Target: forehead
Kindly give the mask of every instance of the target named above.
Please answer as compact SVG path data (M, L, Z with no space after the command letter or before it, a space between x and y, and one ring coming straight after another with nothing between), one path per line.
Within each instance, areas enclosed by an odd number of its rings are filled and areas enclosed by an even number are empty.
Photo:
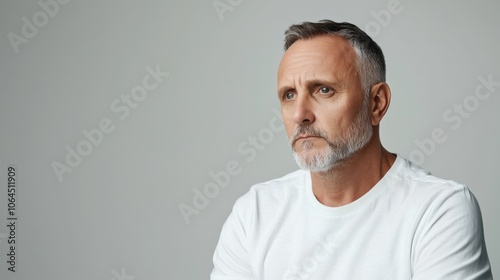
M320 78L339 79L348 75L355 71L356 56L354 50L349 42L345 39L338 36L328 35L323 35L307 39L302 39L295 42L290 47L285 53L280 63L278 71L278 84L296 81L309 78Z

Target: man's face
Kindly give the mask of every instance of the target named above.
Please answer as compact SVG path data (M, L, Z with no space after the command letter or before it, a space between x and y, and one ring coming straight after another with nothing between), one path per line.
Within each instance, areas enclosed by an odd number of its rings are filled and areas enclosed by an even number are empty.
M372 134L372 127L369 114L369 103L362 88L356 68L356 58L353 48L345 39L335 36L324 35L309 39L296 41L285 53L280 64L278 72L278 94L281 104L283 119L295 159L301 168L317 172L327 171L349 157L362 148L370 141Z

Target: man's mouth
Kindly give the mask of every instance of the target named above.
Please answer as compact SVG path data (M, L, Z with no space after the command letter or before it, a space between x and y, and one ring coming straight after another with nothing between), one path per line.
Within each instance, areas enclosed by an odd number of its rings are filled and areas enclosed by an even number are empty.
M300 135L294 139L293 144L294 145L297 141L302 140L306 140L314 138L321 138L321 136L315 135Z

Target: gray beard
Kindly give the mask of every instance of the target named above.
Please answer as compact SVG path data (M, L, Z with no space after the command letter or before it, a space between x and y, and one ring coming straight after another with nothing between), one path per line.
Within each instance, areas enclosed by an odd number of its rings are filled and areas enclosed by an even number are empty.
M337 166L354 155L358 151L367 145L371 139L373 134L372 126L369 120L368 109L364 103L361 109L356 116L354 122L344 134L333 141L329 141L325 132L320 130L315 130L307 126L298 126L289 144L293 145L295 138L302 134L308 134L322 137L328 142L328 146L325 151L315 151L311 141L305 141L301 143L302 153L297 153L292 145L292 153L296 162L301 169L308 170L312 172L325 172Z

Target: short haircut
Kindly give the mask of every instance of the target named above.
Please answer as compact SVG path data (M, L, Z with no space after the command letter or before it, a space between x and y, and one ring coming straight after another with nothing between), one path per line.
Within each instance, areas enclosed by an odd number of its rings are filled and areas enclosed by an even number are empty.
M381 82L385 82L385 75L386 69L384 55L379 45L373 41L371 37L355 25L347 22L338 23L330 20L322 20L316 23L314 22L304 22L300 24L296 24L289 27L285 32L285 42L284 46L285 52L295 41L303 39L308 39L323 35L329 35L338 36L347 40L353 48L356 54L356 68L360 79L361 85L366 94L368 95L372 86Z

